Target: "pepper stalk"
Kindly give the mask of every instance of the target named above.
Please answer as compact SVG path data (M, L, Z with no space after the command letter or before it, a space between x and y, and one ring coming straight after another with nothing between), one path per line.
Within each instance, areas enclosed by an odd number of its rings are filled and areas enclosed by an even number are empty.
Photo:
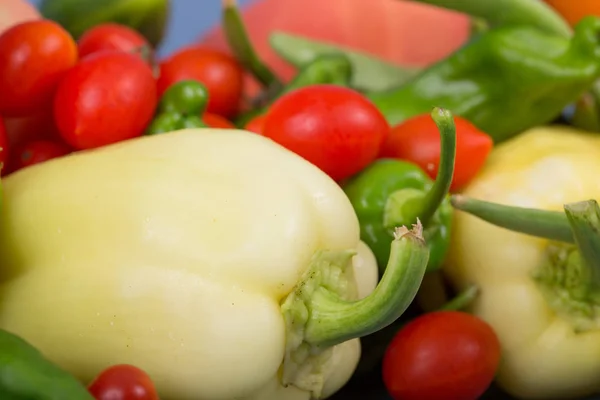
M600 207L595 199L566 204L563 212L540 210L502 205L478 200L455 194L451 199L453 206L458 209L495 225L517 232L551 240L546 250L546 260L533 273L533 278L544 295L549 306L558 314L570 321L576 331L586 331L600 327L598 316L600 312Z
M418 166L410 162L394 159L381 159L376 161L346 183L344 189L354 208L361 226L361 239L366 242L375 254L380 271L384 272L389 256L389 245L395 226L411 226L419 219L425 227L424 236L430 251L428 270L435 270L441 266L449 247L449 235L453 211L449 201L448 192L452 181L456 151L456 131L452 114L448 109L434 108L430 115L439 129L441 140L440 163L436 179L433 183L428 175Z
M284 385L290 384L312 393L314 397L319 398L323 384L323 377L320 371L324 361L331 355L332 347L348 340L365 336L382 329L391 324L402 315L415 297L425 272L429 256L429 252L422 235L422 224L418 221L411 231L405 227L396 228L391 246L391 253L386 270L378 285L372 293L361 300L349 301L344 298L345 288L341 287L339 277L351 264L352 252L320 252L315 255L311 264L295 288L284 300L281 307L287 327L287 338L282 380Z
M432 111L431 116L439 130L441 140L440 163L437 175L433 185L427 192L413 189L402 189L395 192L388 199L385 207L384 224L388 227L411 224L417 216L425 226L445 199L450 189L454 172L454 168L456 152L456 130L450 110L436 108Z

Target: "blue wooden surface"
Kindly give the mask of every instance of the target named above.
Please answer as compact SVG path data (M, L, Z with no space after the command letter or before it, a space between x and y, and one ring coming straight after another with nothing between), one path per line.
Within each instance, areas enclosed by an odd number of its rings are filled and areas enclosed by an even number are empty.
M169 24L168 32L159 50L160 55L168 54L185 44L191 43L195 40L202 34L219 22L220 18L221 0L171 0L172 8ZM257 0L238 0L238 5L243 6ZM37 6L42 0L28 0L33 4Z

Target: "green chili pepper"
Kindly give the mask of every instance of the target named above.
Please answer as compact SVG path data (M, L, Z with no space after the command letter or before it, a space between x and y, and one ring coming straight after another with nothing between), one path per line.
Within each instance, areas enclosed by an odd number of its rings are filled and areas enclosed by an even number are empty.
M572 39L552 35L532 27L520 26L510 26L493 29L479 36L469 44L446 59L432 66L406 84L394 90L369 94L370 98L384 114L393 126L411 117L427 112L433 104L440 105L469 120L492 137L497 142L505 140L531 127L550 122L561 113L564 107L576 100L591 87L600 75L600 18L591 16L583 19L577 26Z
M268 87L271 86L282 87L283 85L281 81L267 64L260 59L249 38L249 36L238 8L236 0L223 0L222 23L224 34L230 48L235 56L246 69L250 71L257 81Z
M377 160L345 184L344 189L352 204L359 219L361 230L361 239L370 246L376 257L380 270L384 269L389 256L389 241L396 226L415 224L419 218L424 226L424 236L430 251L428 271L439 269L449 247L449 237L453 210L447 195L453 175L456 149L456 132L452 115L449 111L436 108L431 114L441 134L441 153L439 171L436 181L432 182L426 173L416 165L405 161L388 159Z
M194 80L184 80L171 85L162 95L158 105L157 114L146 130L145 135L151 135L158 134L186 128L197 127L206 127L207 125L202 121L201 116L204 112L208 102L208 91L202 83Z
M93 397L82 384L69 374L53 364L48 360L36 349L22 339L4 330L0 330L0 399L7 400L93 400Z
M511 25L519 25L530 26L551 33L568 37L571 33L571 29L566 21L546 3L542 1L520 0L495 0L491 1L473 0L409 0L409 1L431 5L466 14L481 20L485 20L487 25L493 27Z
M343 55L349 60L353 70L353 74L349 85L360 90L385 90L403 84L415 76L420 70L416 68L396 66L370 55L342 47L335 46L328 43L306 38L299 36L281 32L275 32L269 36L270 45L277 54L292 65L301 68L317 60L322 55Z

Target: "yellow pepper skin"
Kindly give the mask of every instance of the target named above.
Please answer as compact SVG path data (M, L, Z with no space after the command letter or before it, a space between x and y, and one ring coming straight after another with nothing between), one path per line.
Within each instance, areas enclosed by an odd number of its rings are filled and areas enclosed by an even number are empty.
M492 325L499 337L503 348L503 359L497 378L499 384L512 395L521 399L573 399L600 391L600 318L595 317L596 303L589 306L595 312L590 316L577 315L570 306L569 288L557 283L556 289L566 295L565 299L554 298L542 289L546 281L533 279L544 268L554 268L547 258L548 240L503 229L463 212L456 211L455 216L450 254L444 270L456 287L462 288L474 283L481 291L472 308L472 312ZM600 198L600 140L598 136L566 127L553 126L534 128L498 146L491 154L484 168L462 193L467 197L505 205L539 209L561 211L566 203ZM560 276L560 271L554 269L554 276Z
M163 400L299 400L327 397L339 389L352 375L360 355L359 333L337 336L305 358L299 356L308 346L326 342L330 336L298 317L307 308L373 298L378 278L376 260L368 247L360 242L357 216L341 188L315 166L262 136L235 130L191 129L140 138L57 159L18 171L4 180L0 225L0 326L28 340L50 359L86 383L110 364L129 363L144 369L151 376ZM427 264L427 251L417 231L400 232L392 244L392 252L412 257L410 263L397 263L408 271L402 312L414 297ZM332 297L314 304L304 298L310 288L317 294L333 293Z

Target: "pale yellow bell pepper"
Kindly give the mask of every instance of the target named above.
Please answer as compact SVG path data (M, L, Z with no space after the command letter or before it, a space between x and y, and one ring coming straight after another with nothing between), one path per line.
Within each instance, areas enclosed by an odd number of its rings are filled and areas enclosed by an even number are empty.
M451 253L444 271L459 289L475 283L480 291L471 311L492 325L502 343L503 357L497 378L499 385L518 399L573 399L600 392L600 297L598 257L582 258L573 246L574 236L563 208L566 204L591 199L600 199L600 138L595 135L565 127L551 126L532 129L498 146L491 154L484 168L460 196L453 198L454 206L470 213L456 211L452 235ZM518 208L508 208L482 203L477 200ZM597 240L597 235L583 235L589 240ZM538 213L535 209L556 211L551 213Z
M266 138L243 131L193 129L140 138L54 160L18 171L4 180L0 230L0 327L21 336L58 364L86 383L110 364L129 363L144 369L153 379L163 400L305 400L330 396L349 379L358 362L361 348L357 338L389 324L405 310L416 293L426 268L428 252L417 228L397 230L388 269L375 290L378 279L374 255L359 239L359 225L354 210L341 188L317 167Z

